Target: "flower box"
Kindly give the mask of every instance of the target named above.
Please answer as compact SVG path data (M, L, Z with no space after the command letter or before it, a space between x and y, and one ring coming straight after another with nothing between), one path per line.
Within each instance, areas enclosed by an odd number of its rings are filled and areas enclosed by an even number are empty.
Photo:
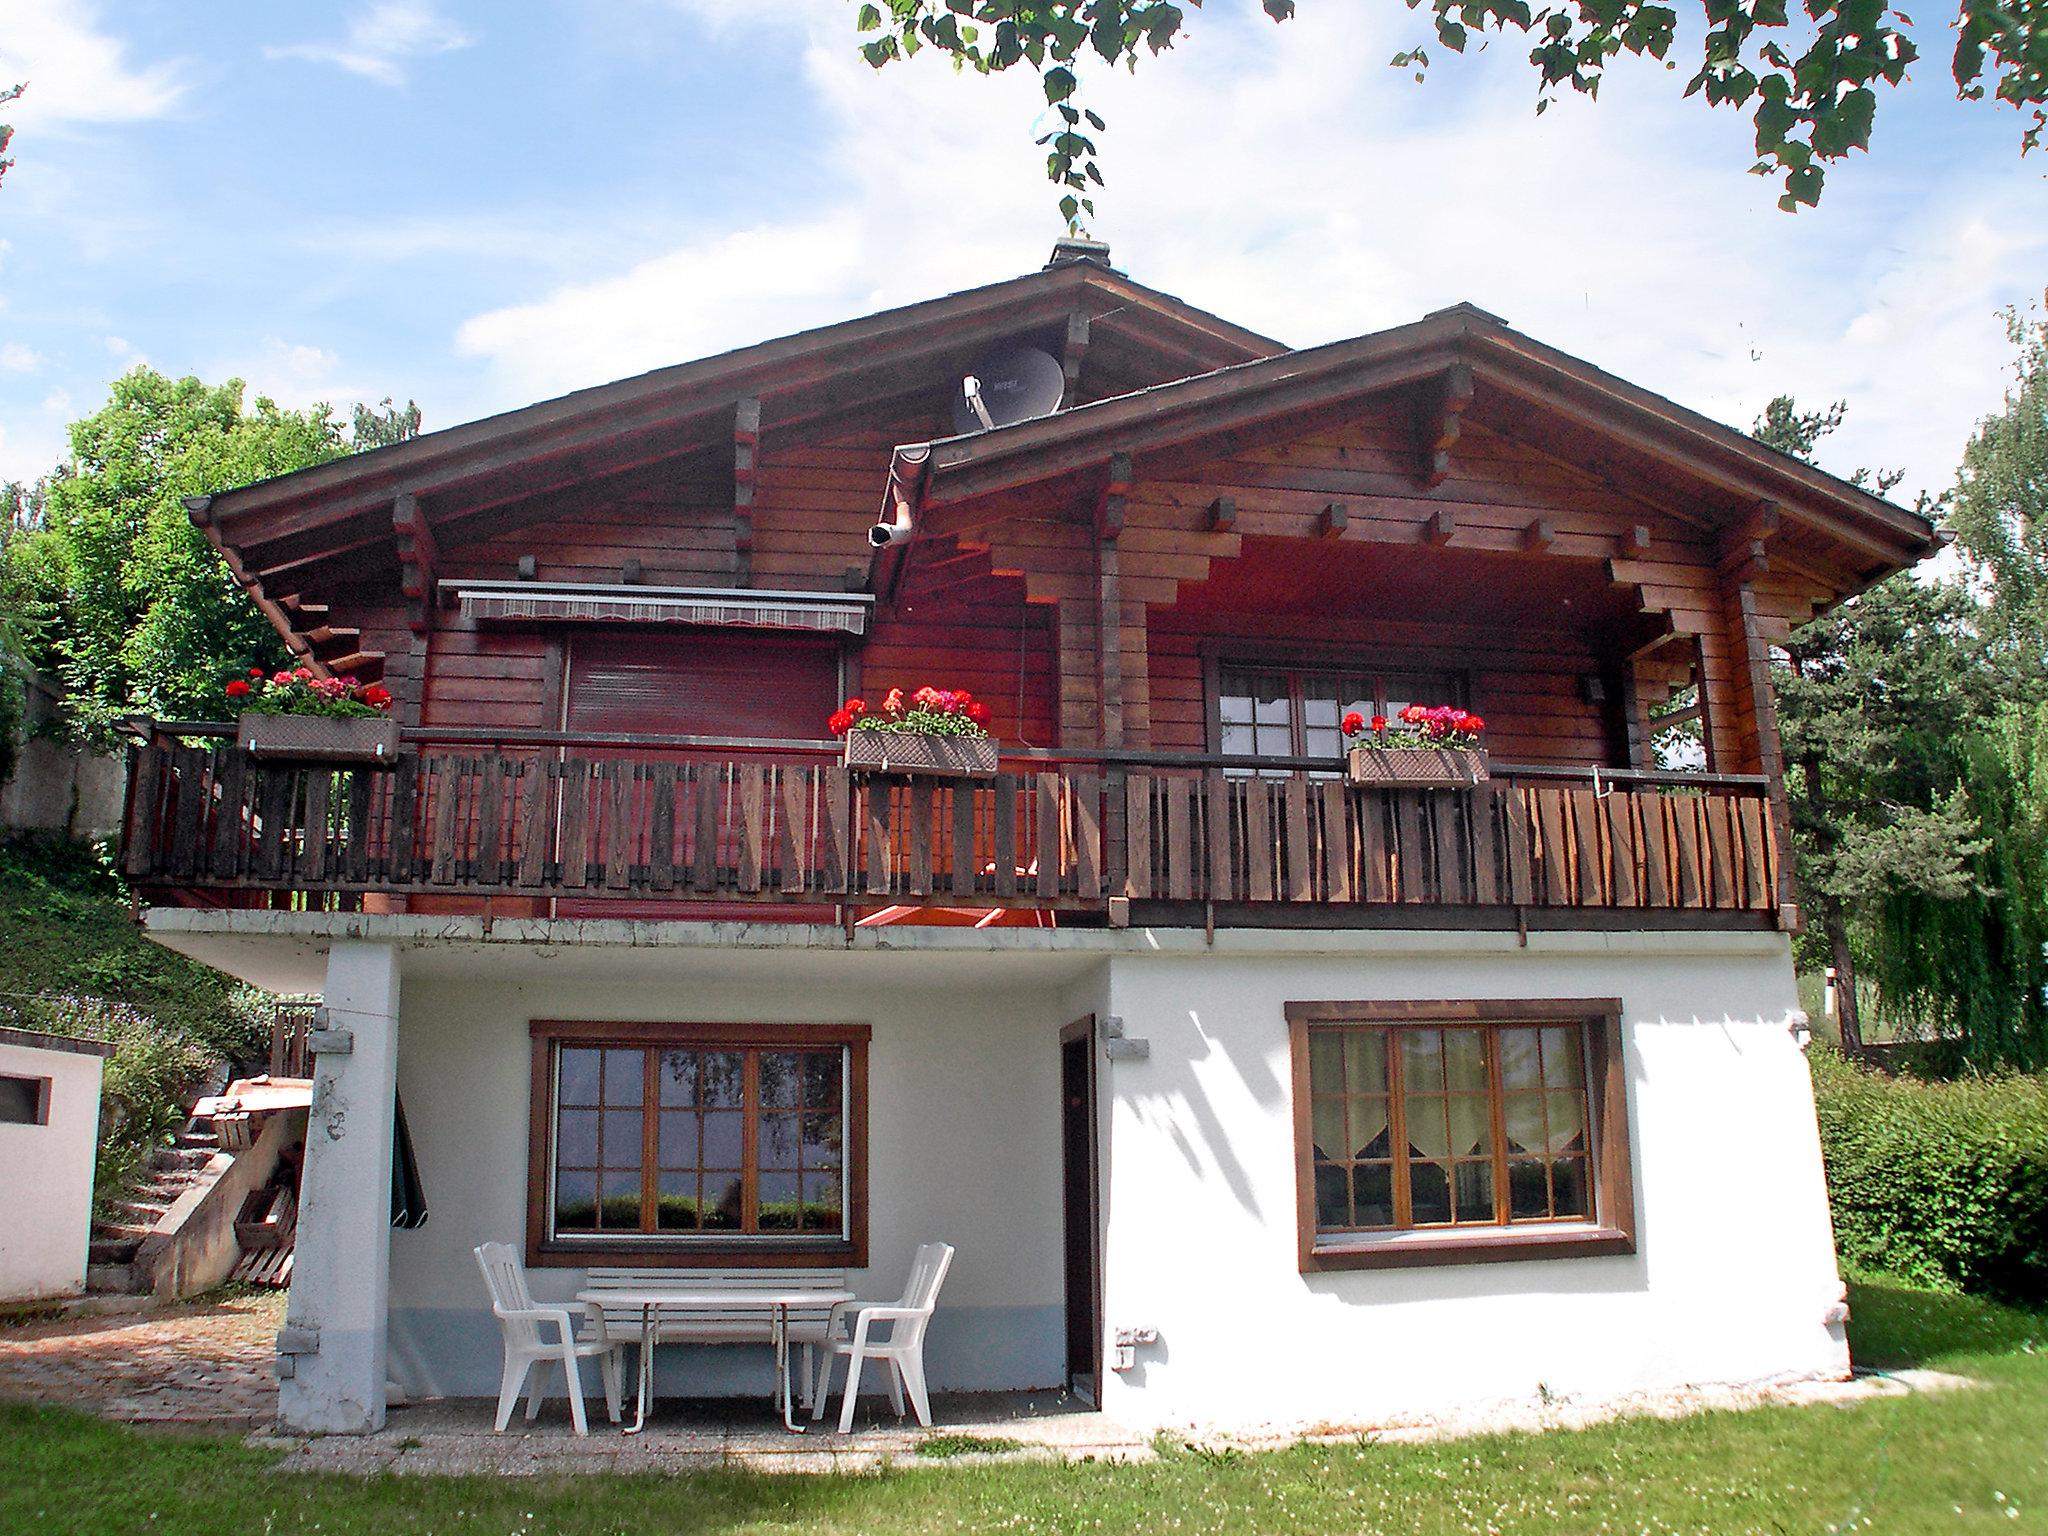
M363 764L385 767L395 766L399 749L399 724L389 717L336 717L246 712L238 718L237 744L254 757L291 762Z
M1355 785L1388 785L1410 787L1471 787L1490 778L1486 751L1475 749L1412 747L1383 748L1355 745L1348 752L1348 780Z
M935 734L857 728L848 730L845 738L844 763L850 769L867 772L912 775L985 778L994 776L998 766L998 745L991 737Z

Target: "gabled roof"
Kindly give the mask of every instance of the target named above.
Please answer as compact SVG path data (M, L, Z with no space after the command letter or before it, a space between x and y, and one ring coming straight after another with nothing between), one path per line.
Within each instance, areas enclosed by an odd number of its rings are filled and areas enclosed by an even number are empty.
M1829 549L1844 577L1842 596L1930 554L1944 542L1928 520L1738 431L1528 337L1482 309L1461 303L1416 322L1360 337L1237 364L1014 425L898 448L890 480L917 512L1102 470L1113 454L1128 454L1141 478L1148 463L1225 453L1249 441L1300 430L1300 423L1377 394L1421 389L1456 367L1468 370L1477 391L1473 413L1502 431L1569 459L1589 432L1600 444L1602 463L1654 497L1660 493L1736 524L1767 502Z
M1280 344L1137 282L1091 258L1060 261L1038 272L654 371L214 495L193 506L194 517L247 581L332 576L309 568L330 557L392 546L391 512L399 494L426 499L429 515L461 515L733 442L736 402L759 400L761 432L823 420L932 387L989 341L1087 318L1091 357L1123 388L1277 353Z

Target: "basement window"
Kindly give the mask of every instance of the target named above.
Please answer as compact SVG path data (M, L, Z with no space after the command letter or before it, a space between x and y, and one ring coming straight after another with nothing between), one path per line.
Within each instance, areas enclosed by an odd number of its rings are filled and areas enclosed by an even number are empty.
M746 1261L851 1266L865 1263L866 1026L652 1025L548 1022L535 1024L529 1251L536 1263L715 1265Z
M0 1124L47 1125L52 1079L45 1077L0 1075Z
M1471 1261L1633 1251L1633 1211L1617 1004L1609 1001L1295 1004L1288 1008L1293 1047L1302 1262L1305 1269Z

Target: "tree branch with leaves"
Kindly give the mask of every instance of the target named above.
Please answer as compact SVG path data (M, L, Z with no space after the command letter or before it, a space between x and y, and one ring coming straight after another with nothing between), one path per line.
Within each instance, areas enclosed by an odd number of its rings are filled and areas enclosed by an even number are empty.
M0 123L0 179L4 179L5 174L16 163L7 153L15 131L10 124ZM0 107L21 97L26 87L25 83L0 90Z
M1913 19L1877 0L1700 0L1704 26L1697 63L1683 94L1746 112L1755 128L1752 171L1781 181L1780 207L1790 212L1819 201L1827 164L1869 147L1882 89L1898 88L1920 55ZM986 76L1022 66L1035 71L1062 125L1039 138L1070 229L1094 213L1093 190L1102 186L1098 138L1107 124L1080 100L1081 68L1088 61L1135 70L1141 56L1163 54L1180 37L1198 0L859 0L856 28L866 60L878 69L930 48ZM1594 98L1611 63L1623 54L1668 62L1679 33L1679 9L1653 0L1580 0L1535 6L1524 0L1403 0L1409 9L1425 13L1432 35L1390 61L1422 81L1431 65L1431 45L1462 54L1477 34L1518 35L1529 40L1539 114L1566 89ZM2042 5L1961 0L1949 70L1959 98L2000 100L2026 114L2021 152L2035 148L2048 121L2048 37L2033 30ZM1260 10L1278 24L1295 16L1297 0L1258 0Z

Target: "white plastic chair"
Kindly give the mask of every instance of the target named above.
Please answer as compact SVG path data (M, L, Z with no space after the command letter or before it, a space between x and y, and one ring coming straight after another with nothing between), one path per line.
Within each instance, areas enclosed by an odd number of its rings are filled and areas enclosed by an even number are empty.
M580 1358L598 1356L608 1416L613 1423L621 1422L622 1344L608 1336L602 1309L586 1303L575 1312L564 1306L538 1306L530 1295L522 1262L509 1244L485 1243L474 1250L503 1333L505 1356L495 1429L504 1432L521 1389L532 1375L525 1417L529 1422L538 1415L546 1366L561 1365L576 1434L588 1434L579 1365ZM572 1317L581 1316L587 1329L579 1338ZM544 1326L555 1329L554 1339L543 1338Z
M888 1366L887 1384L894 1410L901 1417L906 1390L921 1426L929 1428L932 1422L922 1356L923 1339L955 1249L943 1243L929 1243L917 1249L903 1296L893 1306L852 1302L835 1305L827 1324L812 1411L813 1420L824 1417L834 1359L844 1354L849 1360L839 1431L850 1433L864 1363L873 1359ZM886 1324L888 1337L874 1337L873 1330ZM851 1322L849 1332L842 1337L840 1326L843 1317Z

